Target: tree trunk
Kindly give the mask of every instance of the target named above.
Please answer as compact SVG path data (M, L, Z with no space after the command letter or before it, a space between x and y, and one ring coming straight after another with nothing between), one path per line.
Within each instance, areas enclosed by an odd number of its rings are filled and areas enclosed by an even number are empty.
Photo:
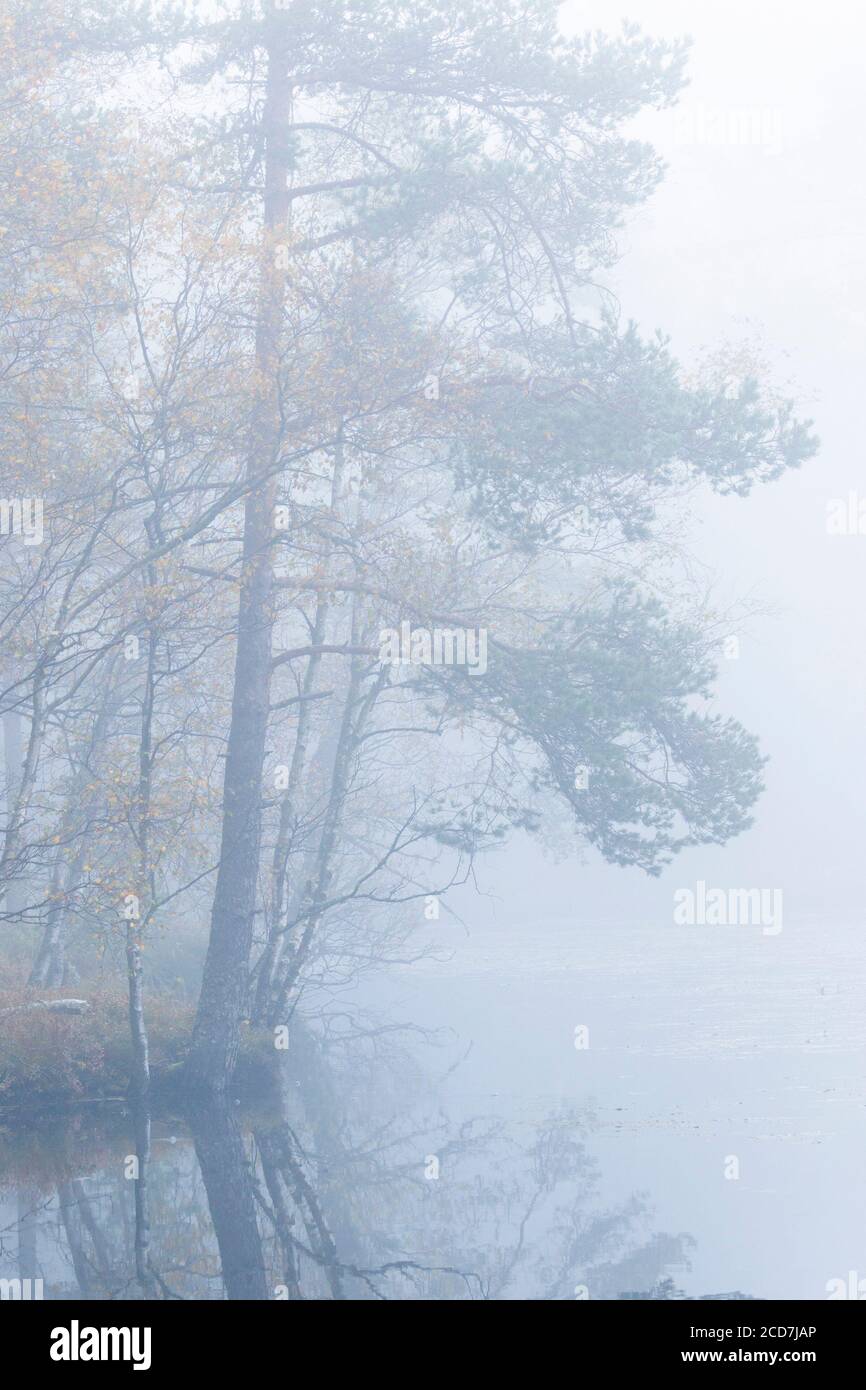
M115 697L114 673L118 658L116 653L108 659L105 671L105 683L99 706L90 730L88 752L82 759L71 786L67 806L60 828L60 844L52 876L51 895L41 942L28 981L29 988L59 988L69 983L69 966L66 959L66 943L70 899L80 882L89 844L89 823L97 804L97 797L86 789L94 776L92 761L101 752L110 728ZM65 857L65 840L78 835L78 844L69 862Z
M300 915L303 926L296 922L292 928L292 934L287 940L275 978L271 996L271 1024L284 1023L291 1012L291 1000L320 924L332 877L332 864L349 778L351 757L355 747L358 728L355 722L357 700L363 674L359 657L352 657L330 787L317 854L316 872L305 908ZM354 598L352 609L352 644L358 641L358 601Z
M244 519L243 560L232 707L226 759L220 860L201 992L188 1064L190 1081L215 1093L225 1088L236 1064L240 1021L247 1011L249 962L257 895L264 761L270 698L273 614L273 543L276 482L273 465L280 445L279 337L285 298L285 275L276 262L274 232L287 226L290 96L283 14L273 13L270 23L266 88L262 127L265 156L264 226L256 348L259 398L253 408L246 480L255 485L247 496Z
M132 1087L140 1103L149 1088L150 1079L148 1038L144 1013L142 938L153 908L153 883L150 853L150 818L153 771L153 720L155 701L156 636L152 628L148 633L147 663L143 696L139 748L139 777L136 811L139 865L135 910L126 923L126 946L128 995L128 1012L132 1050Z
M140 1094L133 1101L133 1113L137 1170L134 1191L135 1215L135 1237L134 1242L136 1277L146 1297L151 1298L155 1296L155 1282L150 1260L150 1228L148 1178L151 1144L151 1120L146 1100Z
M280 968L286 942L285 923L300 906L306 874L301 872L301 888L296 888L294 906L287 892L287 874L289 853L299 814L302 789L306 792L308 802L314 800L315 772L308 769L308 753L312 737L315 715L312 700L301 704L286 793L281 806L279 826L272 862L271 920L268 941L258 965L253 1021L258 1024L268 1023L271 993ZM325 641L331 607L328 595L317 595L311 641L313 652L308 661L302 688L304 696L314 694L323 654L317 650ZM335 447L330 507L331 516L336 520L340 518L345 480L345 463L341 437ZM330 557L330 552L323 548L320 562L323 566ZM323 769L322 790L329 772ZM308 856L311 865L316 857L314 852ZM330 754L325 760L326 765L332 761Z
M11 738L12 746L7 745L6 830L0 864L0 893L8 906L10 892L14 894L17 880L23 894L22 871L16 861L23 847L23 835L32 794L35 784L43 732L43 692L44 670L40 668L34 673L31 706L30 730L22 760L21 750L20 723L11 730L4 728L4 738ZM9 787L8 778L14 774L14 791ZM16 915L20 915L24 909L16 908Z
M9 826L17 799L22 775L23 755L22 715L17 709L3 713L3 728L6 811L6 821ZM24 883L20 877L13 877L8 884L5 895L6 910L14 921L23 910L25 905Z
M188 1116L218 1246L227 1298L231 1300L266 1301L270 1296L261 1237L258 1227L254 1173L239 1126L229 1108L229 1102L224 1096L211 1098L205 1104L193 1106Z

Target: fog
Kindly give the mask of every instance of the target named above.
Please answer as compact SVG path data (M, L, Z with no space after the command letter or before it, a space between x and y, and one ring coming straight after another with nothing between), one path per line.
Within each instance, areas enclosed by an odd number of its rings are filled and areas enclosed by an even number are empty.
M684 855L658 883L590 863L578 871L544 866L545 897L556 914L572 909L575 878L589 911L612 917L667 916L673 886L720 873L725 882L783 884L791 919L817 919L826 933L838 919L860 922L858 848L861 838L859 774L866 737L862 717L864 621L858 593L864 559L856 537L827 536L827 503L861 487L862 459L858 440L866 295L863 241L864 189L855 171L864 100L857 57L866 27L863 16L845 4L784 6L656 4L641 6L640 22L649 34L691 35L690 81L677 108L642 119L638 128L663 154L669 167L660 190L630 221L615 279L623 309L646 329L661 327L684 356L722 339L758 339L816 416L821 440L820 458L748 499L705 500L688 540L710 569L723 605L750 595L771 611L742 634L740 661L721 667L718 700L759 734L770 763L756 826L722 849ZM537 907L535 873L511 854L488 881L502 889L498 912L519 914ZM771 121L769 143L717 144L711 120L741 121L749 137L763 115ZM610 6L564 6L562 27L579 31L589 22L612 28ZM701 111L708 128L702 144L697 124Z
M576 1L558 6L560 38L617 33L626 18L663 44L689 36L684 72L653 49L571 49L547 70L546 4L496 6L289 4L207 4L201 21L130 21L123 7L78 5L62 61L22 96L13 66L42 63L29 0L18 0L4 90L2 302L4 497L45 499L45 540L29 546L9 500L0 555L4 788L0 970L0 1280L37 1285L44 1299L423 1300L828 1299L864 1297L866 958L861 901L864 648L861 412L866 314L862 164L864 15L845 5Z

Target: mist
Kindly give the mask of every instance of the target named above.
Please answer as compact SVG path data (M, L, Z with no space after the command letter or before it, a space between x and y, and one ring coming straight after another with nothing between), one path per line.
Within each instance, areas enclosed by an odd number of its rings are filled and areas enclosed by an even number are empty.
M862 15L846 5L641 3L428 4L213 0L197 9L8 0L0 141L0 711L3 730L0 905L0 1297L43 1301L537 1301L858 1300L866 1295L862 1182L866 973L860 883L864 536L859 429L864 339Z

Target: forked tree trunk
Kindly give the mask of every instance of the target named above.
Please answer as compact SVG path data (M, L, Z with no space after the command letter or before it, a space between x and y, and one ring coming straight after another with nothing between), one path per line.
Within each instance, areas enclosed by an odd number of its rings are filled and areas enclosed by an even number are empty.
M289 856L292 840L300 814L302 793L310 803L315 795L315 767L308 767L308 755L313 733L315 706L309 698L300 708L287 788L281 806L279 826L272 859L271 919L269 937L258 966L252 1021L259 1025L270 1022L271 997L287 944L287 933L282 929L300 907L307 875L303 869L293 894L289 894L287 880ZM311 636L312 653L308 661L301 692L306 696L314 695L323 655L319 650L326 638L331 605L327 593L316 597L315 614ZM339 522L345 487L345 459L341 436L334 451L334 467L331 489L330 516ZM323 791L334 757L329 753L325 756L321 779ZM330 551L323 546L319 560L323 565L330 557ZM311 867L315 861L314 848L307 856Z
M263 769L270 698L273 614L273 545L276 486L274 464L280 444L279 337L285 298L285 276L275 254L275 232L286 227L288 208L290 85L288 78L284 15L274 11L270 20L266 90L262 122L265 157L264 225L256 351L259 396L252 414L246 478L253 485L245 505L242 572L232 707L226 758L220 859L203 980L188 1065L190 1082L217 1093L228 1084L237 1058L240 1021L247 1009L249 961L257 893L263 789Z

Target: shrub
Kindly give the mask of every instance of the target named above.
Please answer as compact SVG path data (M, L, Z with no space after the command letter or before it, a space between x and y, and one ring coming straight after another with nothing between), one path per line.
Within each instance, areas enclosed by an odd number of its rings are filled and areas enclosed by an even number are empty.
M120 1095L126 1091L132 1067L126 997L121 991L80 987L75 992L87 1000L91 1008L83 1014L63 1014L46 1011L16 1012L0 1019L0 1105L67 1102L87 1097ZM191 1024L192 1006L159 996L148 1002L145 1011L150 1040L152 1070L156 1070L182 1059ZM38 992L8 989L0 992L0 1012L35 999L68 998L70 990Z

